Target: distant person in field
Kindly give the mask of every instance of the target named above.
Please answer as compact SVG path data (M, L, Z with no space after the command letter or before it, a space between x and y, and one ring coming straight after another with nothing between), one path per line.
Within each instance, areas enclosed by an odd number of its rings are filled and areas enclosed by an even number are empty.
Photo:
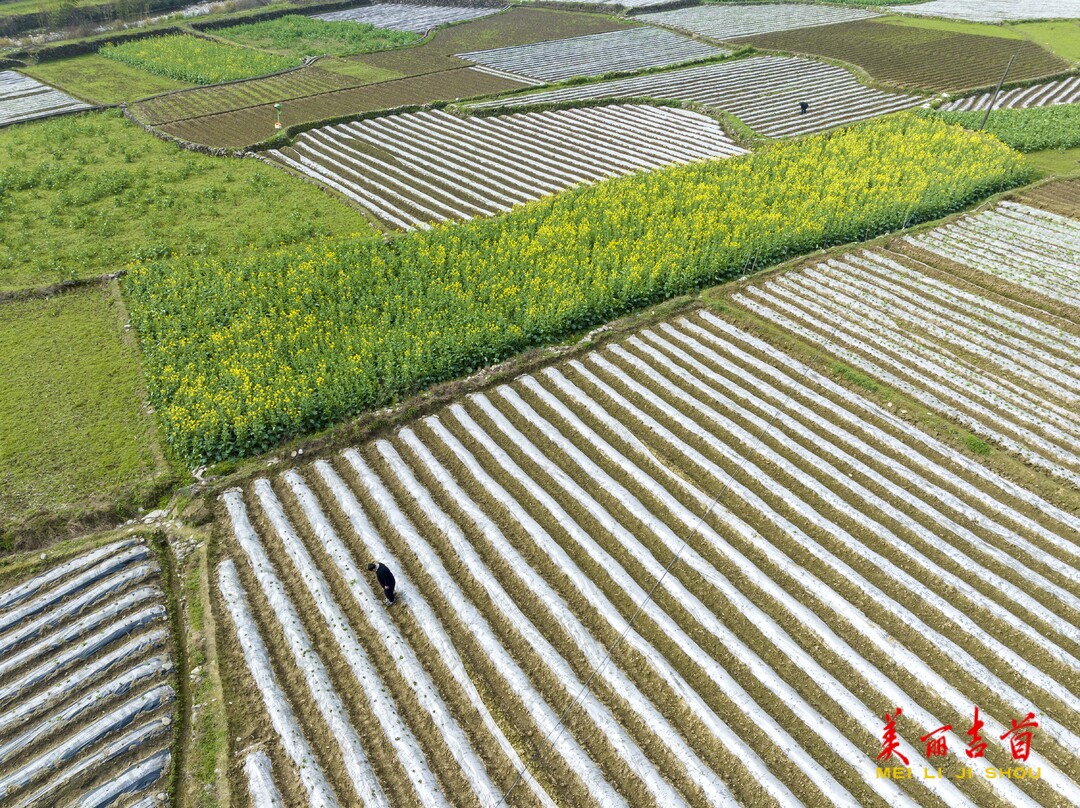
M394 576L387 566L379 562L373 562L368 565L368 570L375 572L378 581L389 603L392 604L396 601L395 590L396 581Z
M804 101L799 103L800 110L800 114L807 114L810 104Z

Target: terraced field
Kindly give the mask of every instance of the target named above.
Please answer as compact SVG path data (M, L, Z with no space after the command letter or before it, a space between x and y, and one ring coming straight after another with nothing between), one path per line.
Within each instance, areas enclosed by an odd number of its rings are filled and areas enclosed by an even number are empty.
M725 50L666 31L647 27L619 31L511 47L457 54L461 58L493 68L549 82L560 81L578 76L591 76L620 71L630 72L648 68L662 67L727 54Z
M704 5L639 15L639 19L649 23L677 29L693 34L724 41L740 37L772 32L834 24L870 18L878 15L862 9L831 6L798 4L734 5L725 3Z
M1018 88L1000 93L993 105L995 109L1010 108L1023 108L1080 103L1080 75L1055 81ZM983 110L989 108L995 93L989 92L984 94L954 100L941 106L941 109L948 111Z
M874 79L901 87L930 91L952 91L995 86L1015 53L1016 59L1009 74L1010 81L1026 81L1055 76L1071 69L1072 65L1034 42L957 32L945 29L927 28L883 23L876 20L863 20L835 25L771 33L739 39L739 43L765 49L822 56L850 63L862 68Z
M835 66L793 57L758 56L734 61L687 68L637 77L631 77L479 103L473 106L480 108L607 98L649 98L695 102L729 112L758 132L769 137L782 137L806 134L916 106L924 101L919 97L887 93L862 85L848 71ZM810 104L807 114L800 114L799 105L803 100Z
M168 624L157 562L144 541L132 539L105 545L53 567L0 594L0 800L6 806L76 805L95 808L116 804L129 795L143 796L142 806L164 800L165 779L170 769L174 693Z
M440 26L488 16L503 10L506 6L482 7L474 7L462 5L421 5L390 3L374 3L357 8L312 15L317 19L332 21L350 21L369 24L386 29L423 33Z
M577 185L648 168L744 153L713 119L686 110L634 105L611 106L485 117L460 118L441 112L424 112L370 119L311 130L300 135L291 147L269 153L277 161L340 192L389 226L411 229L450 219L466 219L510 210L511 206Z
M843 362L907 394L981 438L1070 485L1080 488L1080 337L1073 331L1049 325L1017 308L1008 307L941 274L959 266L973 283L995 288L996 278L1036 291L1046 299L1066 304L1048 309L1067 317L1066 306L1080 313L1080 222L1008 201L995 209L897 242L892 250L864 251L751 286L733 298L738 304L829 352Z
M13 71L0 71L0 126L83 110L90 109L90 105L28 77Z
M1080 0L931 0L931 2L895 6L891 10L899 13L996 23L1011 20L1053 19L1080 18Z
M649 328L602 349L463 400L381 440L224 495L221 594L240 639L230 690L247 720L243 742L270 755L273 782L286 804L386 804L388 797L422 805L564 804L627 805L758 805L1073 804L1079 799L1080 705L1069 684L1080 664L1080 521L713 314L700 312ZM1027 766L1040 769L1040 780L957 778L976 704L987 743L985 766L1011 766L1005 728L1031 710L1039 721ZM916 774L902 781L876 776L885 712L900 713L898 747ZM924 735L946 725L945 778L924 779ZM400 601L388 608L365 567L372 558L392 566ZM265 763L250 759L254 795L268 789Z

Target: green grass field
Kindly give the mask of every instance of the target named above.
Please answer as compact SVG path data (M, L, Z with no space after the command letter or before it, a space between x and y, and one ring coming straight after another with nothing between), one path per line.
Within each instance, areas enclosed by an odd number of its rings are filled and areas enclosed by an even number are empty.
M187 152L151 136L113 111L64 117L0 130L0 290L34 287L116 271L132 261L170 254L207 256L227 253L244 246L273 247L327 235L369 234L375 232L361 215L313 186L253 159L223 159Z
M380 29L370 25L347 21L335 22L315 19L300 15L289 15L275 19L215 30L216 35L245 46L259 48L292 57L328 55L339 56L367 53L403 46L420 39L420 34Z
M146 412L137 349L123 329L124 309L111 283L43 299L0 303L0 476L0 549L10 549L12 527L32 522L41 514L65 515L78 519L81 513L137 503L171 474L158 446L151 416Z
M257 77L279 72L300 65L301 58L269 53L188 35L167 35L113 45L106 45L99 50L99 54L132 67L175 80L205 85Z
M132 101L165 92L196 86L191 83L153 74L95 53L71 58L37 64L22 71L27 74L85 100L100 104L111 104L127 101Z
M1080 147L1066 149L1055 149L1033 152L1027 155L1028 160L1047 176L1055 176L1063 178L1072 178L1080 176Z

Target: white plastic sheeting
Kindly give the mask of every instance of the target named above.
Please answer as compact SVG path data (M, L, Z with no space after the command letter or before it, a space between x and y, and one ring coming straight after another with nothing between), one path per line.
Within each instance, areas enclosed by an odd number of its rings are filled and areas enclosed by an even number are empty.
M350 722L348 712L297 612L250 522L241 492L234 490L225 493L223 497L230 515L234 534L247 557L258 582L281 626L297 666L303 674L312 698L338 741L348 775L359 797L369 805L384 806L389 804L378 782L358 734ZM373 666L368 661L367 668L357 677L369 698L375 693L372 708L392 712L396 717L396 710L386 693L381 691L381 682ZM348 649L341 649L355 660L363 650L354 648L351 656ZM395 728L403 725L398 716Z
M108 556L126 549L136 544L139 540L131 539L105 545L54 567L46 572L32 578L5 592L0 594L0 612L5 610L35 594L41 589L72 573L85 568Z
M166 610L163 605L154 605L116 621L90 637L56 654L37 667L0 688L0 704L26 689L46 681L61 673L73 664L90 658L117 640L154 622L165 620Z
M136 546L121 552L108 558L90 569L80 573L22 605L0 614L0 631L5 631L15 624L20 623L67 597L80 591L130 564L146 560L151 557L151 551L144 546Z
M454 479L410 428L399 431L399 437L413 452L455 503L467 516L551 616L573 641L591 665L650 730L655 733L686 772L688 779L698 787L709 805L732 806L738 805L723 783L698 756L678 731L623 671L608 658L609 650L590 633L555 590L537 573L511 544L500 529ZM485 568L471 543L455 541L457 535L452 539L456 551L474 572Z
M79 758L75 763L64 768L59 773L37 790L27 797L14 808L38 808L43 805L55 804L55 795L71 782L91 771L100 767L104 767L123 757L152 744L161 745L167 742L171 720L169 716L160 715L111 741L93 753Z
M482 805L497 804L502 796L501 790L494 784L461 727L448 708L433 680L382 605L374 602L369 589L362 589L363 574L319 507L318 501L294 470L284 475L320 542L333 559L357 604L394 661L404 681L410 685L419 703L432 719L451 753Z
M117 617L132 608L148 601L160 600L162 592L155 586L144 586L130 592L55 632L19 652L8 655L0 661L0 677L49 655L57 649L72 644L87 634L105 624L115 621Z
M168 641L168 632L162 628L139 636L103 655L97 657L62 680L37 693L0 713L0 732L10 732L13 728L38 715L60 701L70 693L85 687L117 666L149 650L159 648ZM152 658L163 672L171 668L171 663L165 658L157 656Z
M273 780L271 762L268 756L262 751L255 751L246 755L244 767L248 785L248 789L252 804L257 808L284 808L284 803L278 789Z
M46 719L0 745L0 764L4 763L21 750L46 738L83 717L109 699L125 695L145 680L158 678L171 670L171 663L158 658L151 658L126 671L118 677L97 688L51 715Z
M645 473L576 418L568 413L564 420L627 473L643 490L653 495L684 526L696 528L700 536L737 563L742 570L861 673L865 679L890 696L895 692L894 704L909 704L913 700L859 655L820 618L799 601L791 598L768 576ZM726 508L716 507L713 513L760 550L822 602L827 604L874 644L911 671L916 678L929 683L960 713L970 708L970 700L935 672L922 658L896 640L802 566L796 564ZM764 514L793 539L883 602L884 594L872 589L861 576L827 551L747 489L635 405L620 397L619 404L634 419L694 462L736 495ZM500 394L516 409L548 435L589 474L603 480L622 499L632 504L640 519L653 528L674 549L682 544L678 536L652 514L640 501L592 462L509 388L500 388ZM953 642L915 618L911 623L945 650L979 680L990 683L1020 711L1029 703L998 677ZM803 656L802 666L822 682L829 682L829 692L843 703L848 713L870 733L880 732L880 720L841 683L804 652L792 649ZM688 548L682 558L709 579L721 583L714 568ZM1043 778L1067 794L1074 786L1042 758ZM1011 784L997 778L990 783L1008 800L1021 806L1027 798ZM1070 732L1047 716L1046 730L1070 749L1076 743ZM953 803L961 796L952 784L929 780L926 785ZM942 723L914 705L909 708L912 718L930 729ZM704 508L713 499L685 480L681 488ZM761 613L756 625L763 629L772 619L747 602L744 609ZM676 412L677 422L693 430L694 424ZM878 780L865 774L871 786L878 786ZM815 514L803 507L799 514L810 517ZM658 399L650 394L645 397L654 404ZM917 766L925 764L913 753ZM962 745L962 741L950 737L952 743ZM745 599L734 591L730 597Z
M175 693L169 685L160 685L141 695L131 699L90 724L77 731L46 752L28 762L0 780L0 796L6 799L46 772L54 769L70 761L91 746L121 730L145 713L150 713L172 702Z
M429 603L411 583L406 572L399 568L395 573L400 598L406 603L428 641L438 652L454 680L466 694L483 723L516 770L524 770L524 765L513 746L495 720L481 697L452 641ZM371 558L387 558L392 555L380 536L373 527L354 496L330 465L324 461L316 461L315 469L331 491L334 498L346 516L356 536ZM528 785L544 808L555 808L554 802L534 778L529 777ZM347 551L343 546L338 548L328 542L327 549L337 564ZM358 581L362 577L358 572L352 580Z
M0 637L0 659L18 645L35 638L44 631L55 627L65 620L134 583L143 580L154 572L155 567L149 564L138 564L124 570L118 574L103 581L91 589L73 598L66 600L58 607L50 610L27 622L23 622L17 627Z
M227 560L219 566L218 575L221 594L234 625L247 666L263 699L272 725L286 753L295 766L312 808L336 808L338 803L321 768L299 726L286 696L273 672L267 650L252 616L233 561Z
M626 808L627 803L614 789L597 765L569 733L556 731L560 723L558 717L532 684L525 672L509 653L478 609L466 597L440 560L419 534L394 500L390 493L358 453L348 449L345 457L398 534L403 537L418 555L427 573L432 577L463 623L474 635L494 665L523 703L544 735L551 738L552 747L566 759L570 767L581 780L596 803L604 808Z
M112 804L122 796L139 792L148 788L164 776L171 762L171 752L165 748L129 768L105 784L90 792L71 805L80 808L104 808Z
M854 807L857 803L765 713L756 706L748 694L673 620L657 605L616 560L593 539L558 502L521 469L459 406L453 411L471 437L475 438L502 468L553 516L555 520L622 589L632 603L641 604L644 613L719 686L732 702L743 707L766 732L788 750L793 762L808 771L834 805ZM487 473L472 454L446 428L438 418L432 416L424 421L485 490L507 509L543 552L554 560L618 634L623 635L628 624L613 604L563 549L494 478ZM699 694L658 651L634 630L626 633L627 643L639 652L684 701L697 717L753 774L762 788L783 807L802 804L772 773L761 759L705 702Z

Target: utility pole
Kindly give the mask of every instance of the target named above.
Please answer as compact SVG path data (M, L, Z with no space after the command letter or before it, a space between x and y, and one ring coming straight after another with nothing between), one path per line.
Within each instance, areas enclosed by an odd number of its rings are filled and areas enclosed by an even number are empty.
M1016 52L1011 57L1009 62L995 90L985 115L979 128L979 132L983 130L988 120L990 114L1008 74L1012 67L1016 58Z

